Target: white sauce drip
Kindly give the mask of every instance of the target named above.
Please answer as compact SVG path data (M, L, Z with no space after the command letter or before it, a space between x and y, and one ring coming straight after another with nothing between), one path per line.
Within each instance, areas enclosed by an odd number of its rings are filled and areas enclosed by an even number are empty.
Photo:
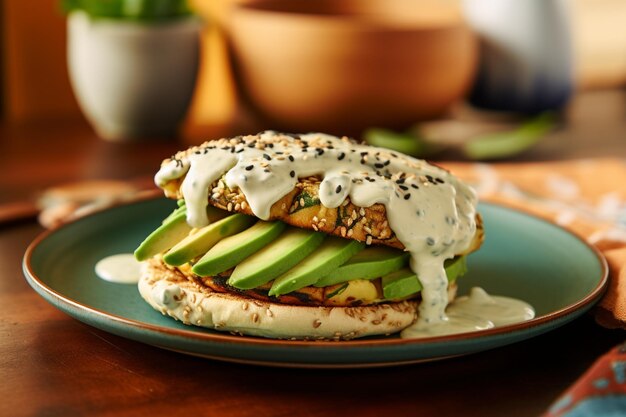
M421 338L447 335L477 331L526 321L535 317L534 309L527 302L508 297L489 295L483 288L473 287L468 296L459 297L448 306L446 319L433 324L419 323L401 331L401 338Z
M117 254L101 259L95 266L95 272L101 279L112 282L119 283L136 284L139 280L141 272L141 265L135 258L133 254Z
M447 305L447 280L443 265L445 260L467 249L473 238L476 228L475 220L477 199L473 190L446 171L421 160L394 153L386 149L355 144L346 139L318 133L301 135L295 138L269 131L258 135L208 142L187 152L180 152L171 160L163 165L155 177L156 185L163 186L168 182L185 176L181 188L187 207L187 221L193 228L208 225L206 210L210 191L209 186L225 174L226 185L231 189L238 188L243 192L253 213L260 219L269 220L271 206L294 188L298 179L316 175L322 177L319 195L322 205L335 209L349 196L355 205L365 208L377 203L385 205L389 225L411 256L410 266L418 275L423 287L417 325L446 321L445 309Z

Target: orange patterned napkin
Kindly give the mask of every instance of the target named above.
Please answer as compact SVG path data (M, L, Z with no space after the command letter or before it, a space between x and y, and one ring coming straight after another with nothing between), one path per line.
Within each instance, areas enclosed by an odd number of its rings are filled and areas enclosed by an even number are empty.
M557 162L511 163L484 164L480 163L445 163L445 167L474 186L481 199L515 207L548 219L568 229L582 237L602 251L609 263L610 282L608 291L595 310L595 316L598 323L609 328L626 327L626 160L608 158Z

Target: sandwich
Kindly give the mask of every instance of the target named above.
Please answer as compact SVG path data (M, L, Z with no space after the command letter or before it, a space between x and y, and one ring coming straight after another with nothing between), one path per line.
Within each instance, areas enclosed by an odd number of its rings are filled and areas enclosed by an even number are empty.
M163 161L154 179L166 196L177 201L177 206L138 247L134 255L142 264L139 293L155 310L188 324L243 335L299 340L346 340L365 336L393 334L413 325L445 320L445 307L456 296L456 280L466 272L466 256L480 247L484 236L481 220L476 210L477 198L472 189L443 168L389 150L360 144L352 140L319 133L296 135L267 131L259 134L209 141L180 152Z

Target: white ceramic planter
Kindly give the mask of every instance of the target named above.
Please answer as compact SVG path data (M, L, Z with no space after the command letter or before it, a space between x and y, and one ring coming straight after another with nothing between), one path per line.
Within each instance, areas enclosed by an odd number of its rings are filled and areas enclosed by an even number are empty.
M146 23L104 19L92 19L84 12L73 12L68 17L68 63L71 82L79 104L87 118L101 137L114 140L131 139L139 137L161 137L174 135L183 119L190 103L197 75L199 56L199 33L201 25L198 19L193 17L183 18L161 23Z

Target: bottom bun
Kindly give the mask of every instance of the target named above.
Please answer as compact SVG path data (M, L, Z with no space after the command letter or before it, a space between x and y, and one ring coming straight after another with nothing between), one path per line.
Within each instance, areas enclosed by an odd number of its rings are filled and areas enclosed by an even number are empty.
M417 301L390 302L358 307L297 306L268 302L250 298L233 293L217 292L188 280L181 272L167 268L160 259L153 259L143 263L142 275L138 285L141 296L155 309L184 323L243 335L260 336L270 338L298 340L347 340L366 336L391 334L400 331L414 322L417 312ZM450 299L454 297L456 286L451 286L449 291Z

